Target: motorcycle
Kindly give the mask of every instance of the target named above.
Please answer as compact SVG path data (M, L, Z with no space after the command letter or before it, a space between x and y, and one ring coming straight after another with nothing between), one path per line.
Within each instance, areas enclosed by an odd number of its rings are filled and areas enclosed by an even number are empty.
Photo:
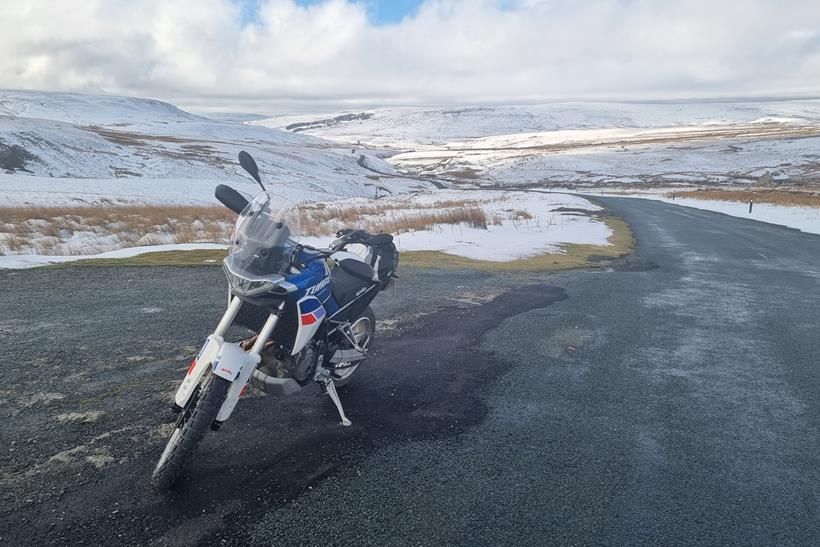
M319 385L334 403L344 427L352 424L344 412L336 387L348 384L365 358L375 335L375 318L369 303L392 282L400 258L390 234L370 234L362 230L346 229L339 231L328 249L316 248L299 242L300 213L297 206L267 191L263 184L255 160L244 151L239 154L240 165L263 189L251 200L225 184L216 187L215 198L239 215L223 266L230 290L227 310L191 364L174 397L173 411L177 414L174 430L153 471L152 484L163 489L174 485L208 429L216 431L231 416L241 396L250 384L270 395L283 396L298 393L310 385ZM226 330L235 323L252 330L253 335L239 342L225 341Z

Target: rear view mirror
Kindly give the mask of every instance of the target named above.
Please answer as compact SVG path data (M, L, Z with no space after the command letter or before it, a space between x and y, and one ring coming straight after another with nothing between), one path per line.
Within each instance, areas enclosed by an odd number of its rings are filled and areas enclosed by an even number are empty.
M241 167L249 174L251 175L256 182L262 185L258 167L255 161L250 154L244 151L241 151L238 156Z
M248 201L238 192L234 189L224 184L219 184L215 190L215 198L229 209L238 214L242 212L248 204Z

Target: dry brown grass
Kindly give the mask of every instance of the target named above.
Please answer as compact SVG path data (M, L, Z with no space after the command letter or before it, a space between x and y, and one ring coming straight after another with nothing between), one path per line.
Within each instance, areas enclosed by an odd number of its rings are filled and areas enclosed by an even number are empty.
M513 220L532 220L533 216L529 212L522 210L515 210L511 211Z
M120 206L111 205L92 207L64 206L44 207L0 207L0 242L5 253L34 252L41 254L91 254L114 248L171 243L225 242L229 240L236 215L225 208L178 205L154 205ZM488 214L483 206L488 200L458 199L426 203L398 200L386 200L336 205L323 203L300 205L301 232L307 236L329 237L341 228L359 228L375 233L381 232L395 234L433 229L438 225L465 225L482 230L505 221L526 222L534 218L529 212L518 209L498 210ZM66 242L78 233L85 243L71 246Z
M455 225L463 223L474 228L487 229L489 222L488 217L484 210L478 207L467 207L456 209L448 209L441 211L430 211L417 214L374 219L365 223L365 229L374 233L388 233L396 235L406 232L428 230L439 224Z
M29 244L29 240L16 234L9 234L4 237L3 244L4 250L8 251L17 252L21 250Z
M235 218L233 213L221 207L206 207L175 205L142 205L138 206L114 206L80 207L72 206L0 207L0 232L5 252L29 251L44 254L82 254L86 251L82 247L72 248L63 241L78 233L88 233L94 236L116 235L119 242L118 247L167 243L171 241L180 243L201 242L224 242L229 238Z
M630 253L634 250L633 236L627 222L614 217L605 217L604 221L612 231L612 235L608 238L609 245L571 244L563 245L561 253L550 253L508 262L482 261L448 254L438 251L414 251L401 253L401 267L422 268L464 268L488 271L551 271L582 267L606 267L609 263L607 259L614 259ZM197 250L193 251L175 251L148 253L129 258L119 259L92 259L55 265L49 267L60 268L91 266L196 266L220 264L225 255L225 250Z
M375 233L383 232L397 235L406 232L428 230L437 225L444 224L455 225L463 223L475 228L486 229L488 225L500 223L501 218L489 217L481 206L481 201L465 199L463 200L446 200L433 203L419 203L396 201L387 201L337 206L320 203L300 206L300 221L302 230L306 235L317 236L329 235L344 227L355 227Z
M788 191L765 189L742 190L710 189L704 190L678 191L674 193L675 197L708 200L739 202L748 203L750 199L757 203L765 203L788 206L820 207L820 194L807 192ZM666 197L672 197L673 193L667 193Z
M174 205L111 206L98 207L56 206L0 207L0 238L5 252L18 252L26 250L59 254L83 254L87 250L82 248L71 249L60 242L80 233L102 236L113 234L117 236L120 247L169 243L226 242L230 237L236 215L223 207L209 207ZM500 218L489 219L477 200L445 200L432 204L419 204L398 201L335 205L321 204L307 204L300 207L302 233L312 236L330 236L343 227L357 227L373 232L403 233L430 229L438 224L466 224L473 227L486 229L488 225L500 222ZM516 212L513 218L527 218L526 212Z

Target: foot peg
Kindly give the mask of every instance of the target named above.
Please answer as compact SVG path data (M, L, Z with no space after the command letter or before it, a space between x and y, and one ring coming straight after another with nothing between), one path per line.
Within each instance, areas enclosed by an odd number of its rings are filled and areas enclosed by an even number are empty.
M341 420L341 425L346 427L352 424L345 415L340 399L336 390L334 382L332 379L328 379L324 384L327 392L331 399L334 403L339 413Z

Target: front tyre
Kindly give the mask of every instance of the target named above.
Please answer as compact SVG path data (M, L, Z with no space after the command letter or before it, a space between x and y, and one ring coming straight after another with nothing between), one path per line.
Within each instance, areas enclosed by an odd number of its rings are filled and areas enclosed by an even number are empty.
M201 440L214 421L227 395L231 382L209 373L200 390L192 395L189 405L182 411L175 428L153 472L151 482L157 489L168 489L178 480L186 463L193 453Z

